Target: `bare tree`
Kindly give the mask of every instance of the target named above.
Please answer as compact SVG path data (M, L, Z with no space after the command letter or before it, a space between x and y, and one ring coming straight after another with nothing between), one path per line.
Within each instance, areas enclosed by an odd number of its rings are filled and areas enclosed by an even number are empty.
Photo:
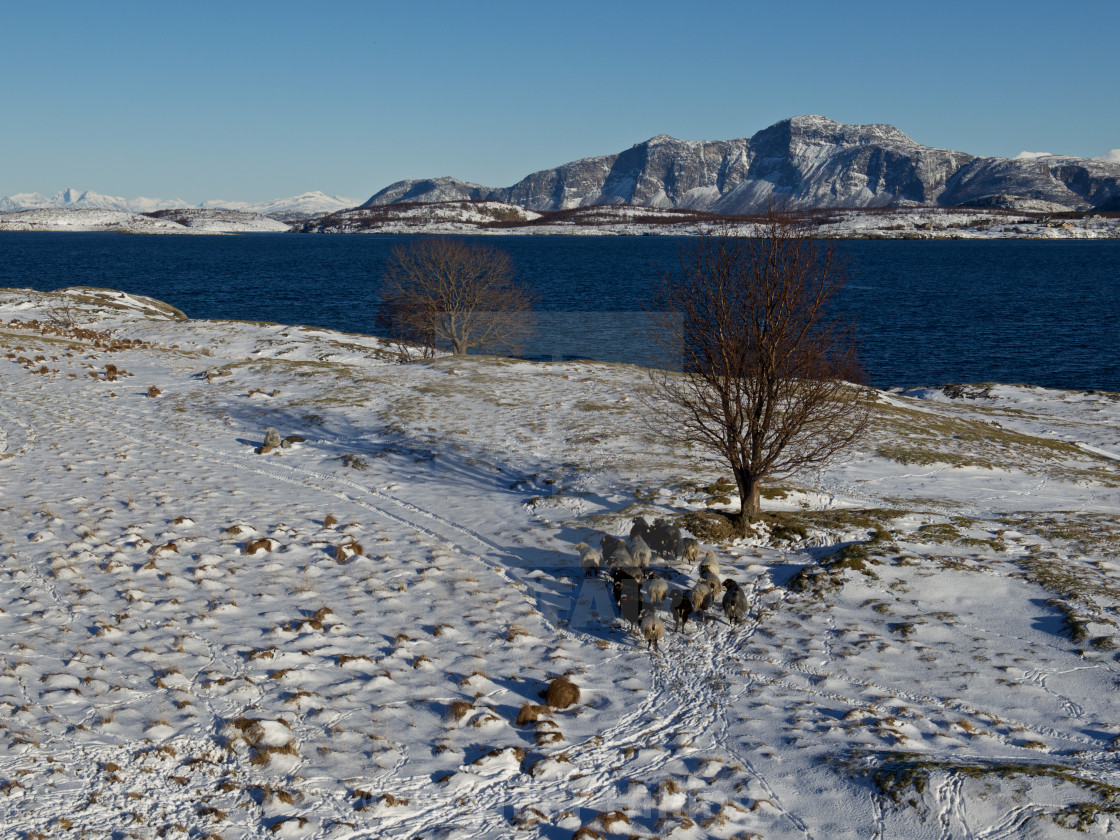
M846 280L846 269L833 241L815 239L808 224L771 208L750 238L738 236L727 230L700 237L694 246L682 249L679 272L663 275L656 318L664 347L679 355L681 372L659 371L653 374L655 399L671 408L660 429L677 441L697 444L730 465L742 501L738 525L743 533L761 515L760 483L823 465L858 439L867 427L871 394L856 384L863 380L852 324L830 310L830 302Z
M438 347L460 356L473 348L494 352L514 352L533 329L532 297L527 289L513 280L510 259L504 251L451 239L423 239L395 248L382 285L378 327L403 348L405 341L418 345L427 356Z

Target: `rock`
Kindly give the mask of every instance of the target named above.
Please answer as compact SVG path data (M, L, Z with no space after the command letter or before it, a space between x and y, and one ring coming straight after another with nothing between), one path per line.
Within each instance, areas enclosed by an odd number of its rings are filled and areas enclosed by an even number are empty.
M265 434L264 442L262 448L272 449L282 446L282 441L277 430L273 428L267 428Z

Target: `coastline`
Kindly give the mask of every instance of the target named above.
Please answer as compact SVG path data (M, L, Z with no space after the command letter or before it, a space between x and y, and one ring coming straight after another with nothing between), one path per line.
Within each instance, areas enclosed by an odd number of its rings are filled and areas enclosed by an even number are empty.
M580 208L550 217L523 212L524 218L514 221L496 221L494 211L485 213L465 202L447 204L417 205L346 211L312 219L286 223L265 216L234 211L193 211L179 220L118 211L86 210L29 210L0 214L0 231L101 232L158 235L212 235L238 233L287 233L491 236L514 235L581 236L695 236L727 228L749 237L754 229L749 219L706 219L678 211L657 211L646 208L607 206ZM925 207L882 210L828 209L809 215L821 238L864 240L1098 240L1120 239L1120 214L1072 213L1025 213L1011 210Z

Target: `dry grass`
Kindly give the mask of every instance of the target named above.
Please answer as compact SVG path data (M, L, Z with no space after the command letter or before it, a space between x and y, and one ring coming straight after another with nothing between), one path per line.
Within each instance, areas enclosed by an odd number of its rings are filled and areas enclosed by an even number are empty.
M543 717L550 714L550 706L525 703L521 708L514 724L518 726L523 726L529 723L535 723Z
M573 683L564 677L558 677L550 682L545 693L546 702L548 706L558 709L563 709L579 702L580 698L579 688Z

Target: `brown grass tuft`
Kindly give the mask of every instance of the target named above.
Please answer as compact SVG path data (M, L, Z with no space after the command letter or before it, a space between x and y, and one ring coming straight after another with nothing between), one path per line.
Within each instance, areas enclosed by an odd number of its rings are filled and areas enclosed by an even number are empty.
M298 752L294 744L289 743L282 746L256 746L254 755L250 760L250 764L256 766L267 765L271 760L272 754L282 754L298 756Z
M464 700L456 700L451 703L448 710L448 717L452 718L455 722L461 721L463 717L475 708L474 704Z
M564 677L557 677L550 682L545 695L547 705L557 709L564 709L580 701L580 693L578 687L573 683Z
M543 715L548 715L550 710L547 705L538 705L529 703L525 703L521 708L514 725L521 726L538 721Z
M483 763L486 759L497 757L503 753L508 751L516 757L519 762L523 762L526 754L524 749L517 746L512 747L495 748L474 761L473 764L477 765Z
M604 829L609 831L612 824L616 822L621 822L626 825L630 825L631 821L627 815L621 811L616 810L611 812L601 813L598 818Z
M348 543L341 544L335 548L335 560L340 563L345 562L350 557L356 555L365 554L361 544L355 541L351 541Z

